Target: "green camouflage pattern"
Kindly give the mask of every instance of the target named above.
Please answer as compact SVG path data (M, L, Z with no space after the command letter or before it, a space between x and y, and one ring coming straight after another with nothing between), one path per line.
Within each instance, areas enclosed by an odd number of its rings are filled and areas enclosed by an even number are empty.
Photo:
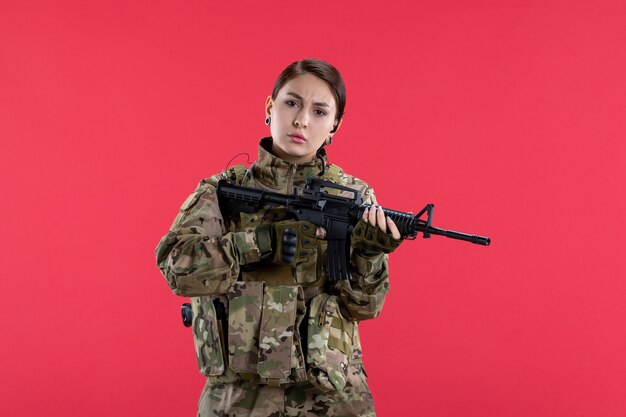
M310 177L316 177L320 174L322 166L318 159L309 163L302 163L298 164L285 161L272 155L270 151L272 142L270 138L265 138L260 141L258 160L252 164L246 175L242 185L271 191L288 195L293 193L294 187L303 188L306 179ZM322 151L325 159L327 158L325 151ZM333 172L338 170L336 167Z
M383 254L367 257L359 254L353 250L351 254L352 279L338 281L335 285L334 292L337 293L342 304L346 309L352 319L357 321L369 319L377 317L380 313L383 307L386 295L389 290L387 254Z
M307 363L309 367L308 376L308 381L323 391L342 391L347 381L347 369L352 357L352 341L354 330L354 322L344 318L341 313L336 295L320 294L311 300L309 311L307 349L308 347Z
M228 343L229 365L232 370L237 372L250 373L256 372L259 353L258 348L259 342L258 338L263 304L264 282L249 282L237 281L229 292L228 331Z
M307 341L303 341L303 335L300 333L301 325L307 314L307 309L303 287L298 287L296 303L296 317L293 329L294 333L292 348L291 363L291 376L290 380L294 382L301 382L307 380L305 360L305 354L304 345Z
M354 336L355 322L345 318L341 315L339 307L337 305L337 315L334 315L330 323L328 345L331 350L335 349L340 351L346 355L346 361L349 361L352 355L354 343Z
M289 382L287 378L291 372L294 332L294 327L296 320L296 313L298 292L302 293L302 288L298 286L279 286L271 287L267 286L265 290L264 301L259 339L259 361L257 369L258 373L261 377L280 381Z
M289 384L307 380L304 350L300 327L307 313L304 292L300 286L265 286L263 282L246 282L238 281L228 294L229 303L228 336L229 365L224 374L211 379L211 384L230 382L239 378L261 384Z
M352 279L329 286L325 273L327 242L319 238L308 259L295 267L276 264L269 259L262 260L254 230L259 224L271 224L286 219L284 206L266 207L256 213L243 213L231 219L220 212L215 190L219 179L227 179L245 186L292 195L294 187L302 188L307 178L318 175L322 170L319 160L303 165L280 160L271 154L271 137L261 140L258 160L248 169L240 165L203 180L183 204L170 229L156 248L157 264L171 289L177 295L190 297L194 310L194 338L200 371L209 377L200 404L199 415L272 415L274 408L284 415L373 415L373 405L362 368L357 321L374 318L379 315L389 288L387 255L362 253L356 248L351 248ZM326 311L319 340L312 340L314 354L325 359L330 368L319 372L312 385L308 380L311 376L309 339L302 341L299 323L307 317L307 306L317 294L327 297L332 293L335 312ZM373 191L365 182L348 175L335 165L329 164L323 178L348 187L362 195L364 203L377 204ZM216 297L231 305L228 309L227 329L220 329L211 300ZM324 339L326 348L315 344ZM340 319L340 311L347 315Z
M225 293L238 278L241 264L257 262L260 258L260 253L252 230L241 231L226 233L224 220L220 211L215 190L216 183L225 175L219 175L201 182L191 199L186 200L170 230L161 240L156 250L157 264L173 292L178 295L195 296Z
M214 376L221 375L225 369L223 349L220 334L220 324L217 319L213 302L211 297L196 297L192 303L193 319L192 326L197 358L200 371L204 376Z
M361 218L355 227L354 227L351 238L351 243L353 247L357 249L359 253L365 256L374 256L384 252L385 253L390 253L398 247L402 241L402 239L397 240L392 237L390 233L383 232L380 228L371 224L362 219Z
M197 417L315 417L319 416L340 417L375 417L374 404L367 382L367 377L361 364L348 366L346 385L342 391L322 392L316 387L308 383L295 384L284 387L275 387L242 381L237 381L233 383L213 385L207 382L199 400Z
M323 286L326 281L324 267L326 259L326 242L318 239L317 256L309 256L309 262L299 265L296 269L268 264L254 272L242 272L240 267L243 262L254 263L260 259L260 253L254 241L253 227L262 223L270 223L285 219L284 209L279 207L268 208L257 213L246 213L235 219L224 219L218 205L215 188L220 179L237 180L233 170L227 170L201 182L196 190L184 203L169 232L161 240L156 249L157 264L174 294L190 297L226 293L241 274L244 280L264 281L270 285L286 285L291 284ZM352 280L339 282L334 289L352 319L361 321L379 316L389 287L386 254L367 257L353 250L351 256ZM239 181L245 186L270 190L287 194L293 192L293 186L302 187L306 178L317 175L322 171L319 160L306 164L289 163L274 156L267 150L271 148L271 138L264 138L259 147L259 158ZM376 204L374 192L365 182L348 175L335 165L329 164L324 178L353 189L362 194L364 203Z

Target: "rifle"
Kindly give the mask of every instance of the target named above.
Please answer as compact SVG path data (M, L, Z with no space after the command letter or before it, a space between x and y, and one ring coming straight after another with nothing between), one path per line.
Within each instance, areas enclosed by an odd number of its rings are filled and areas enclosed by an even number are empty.
M234 185L226 180L219 180L217 187L217 194L221 211L233 216L241 212L253 213L270 204L285 206L289 217L298 220L308 221L327 230L324 239L328 241L327 254L327 273L329 281L333 282L350 278L349 260L350 256L350 237L353 228L362 217L364 210L371 205L362 203L362 197L356 190L314 177L307 179L303 190L295 188L295 195L286 195L257 189ZM422 233L424 238L429 238L433 235L439 235L486 246L490 244L491 238L438 228L431 225L434 204L428 204L416 215L385 208L383 212L395 222L402 236L409 240L415 239L418 233ZM350 193L353 197L344 197L336 195L342 192ZM420 218L426 213L426 219Z

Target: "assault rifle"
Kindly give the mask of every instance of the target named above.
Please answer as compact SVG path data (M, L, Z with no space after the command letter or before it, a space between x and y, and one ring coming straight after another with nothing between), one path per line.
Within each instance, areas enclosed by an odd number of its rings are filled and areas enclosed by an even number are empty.
M363 204L361 195L353 189L317 178L308 178L302 190L295 188L295 195L287 195L235 185L225 180L219 180L217 187L217 194L221 211L230 215L236 215L242 212L252 213L260 210L267 205L280 205L285 207L290 218L308 221L327 230L324 239L328 241L327 254L327 277L332 282L350 278L349 260L350 256L350 238L353 227L358 223L369 204ZM432 227L431 223L434 205L429 203L417 215L384 208L383 212L395 222L401 234L405 239L414 240L420 231L425 239L433 235L439 235L486 246L490 245L490 238ZM348 193L352 197L342 197L342 193ZM426 219L421 218L425 213Z

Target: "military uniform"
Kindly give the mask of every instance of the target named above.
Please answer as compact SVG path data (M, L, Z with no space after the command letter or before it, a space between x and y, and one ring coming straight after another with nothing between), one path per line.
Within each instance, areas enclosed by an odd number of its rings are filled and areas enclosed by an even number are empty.
M271 154L272 138L263 138L260 143L258 160L249 168L238 166L203 180L182 206L168 233L161 240L156 250L158 266L175 294L191 298L193 313L193 334L200 371L208 378L199 402L198 416L374 416L374 408L362 363L357 321L376 317L380 313L388 290L387 254L364 255L354 248L351 252L352 279L329 284L326 278L326 241L317 240L307 261L294 267L273 263L260 252L254 229L261 224L270 224L286 219L285 207L268 206L256 213L243 213L231 217L219 210L215 187L220 179L228 179L241 185L291 195L295 186L302 188L306 179L322 173L322 161L300 164L283 161ZM366 183L346 174L339 167L330 164L322 177L353 189L362 195L364 203L376 204L374 193Z

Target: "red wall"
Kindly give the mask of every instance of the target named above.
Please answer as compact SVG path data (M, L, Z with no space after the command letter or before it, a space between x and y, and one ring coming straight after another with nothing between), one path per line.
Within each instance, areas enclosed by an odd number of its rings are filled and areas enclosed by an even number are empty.
M484 417L625 416L626 408L625 158L626 154L626 4L622 1L490 1L293 2L127 1L4 1L0 3L0 219L3 234L0 315L2 325L0 414L26 416L193 416L204 378L197 372L190 331L180 325L179 306L183 299L173 296L156 268L153 251L183 201L201 179L222 169L235 154L246 151L254 160L257 140L266 134L263 103L281 69L294 60L311 56L328 60L340 69L347 83L348 101L344 123L329 151L332 161L374 185L381 205L414 212L430 201L436 204L434 225L491 236L494 244L487 248L438 237L404 243L391 257L391 292L381 318L361 324L366 364L379 416Z

